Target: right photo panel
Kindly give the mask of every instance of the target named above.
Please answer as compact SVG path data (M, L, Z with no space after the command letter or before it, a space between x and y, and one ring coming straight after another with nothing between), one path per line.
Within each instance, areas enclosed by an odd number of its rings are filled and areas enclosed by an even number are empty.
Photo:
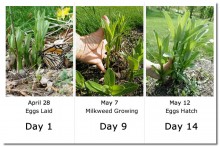
M145 111L145 142L163 144L203 144L201 143L211 144L216 142L216 69L215 34L216 28L215 5L211 6L150 6L146 7L146 88Z
M213 96L214 82L214 31L214 6L148 6L146 9L146 48L147 52L146 55L146 72L147 76L146 81L146 96Z

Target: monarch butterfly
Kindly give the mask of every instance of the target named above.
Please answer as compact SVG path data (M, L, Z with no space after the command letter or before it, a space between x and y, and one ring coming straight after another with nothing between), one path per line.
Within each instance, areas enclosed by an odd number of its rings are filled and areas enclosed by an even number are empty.
M57 69L61 67L63 63L63 55L64 51L63 49L56 46L51 46L53 47L46 48L46 49L42 51L43 60L46 65L50 68L55 69Z

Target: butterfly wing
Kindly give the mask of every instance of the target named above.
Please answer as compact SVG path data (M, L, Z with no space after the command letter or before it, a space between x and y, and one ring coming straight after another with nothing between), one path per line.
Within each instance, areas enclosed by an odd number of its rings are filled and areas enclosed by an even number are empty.
M61 67L63 63L63 50L59 48L53 47L52 47L45 49L43 52L43 60L46 65L50 68L55 69L57 69Z

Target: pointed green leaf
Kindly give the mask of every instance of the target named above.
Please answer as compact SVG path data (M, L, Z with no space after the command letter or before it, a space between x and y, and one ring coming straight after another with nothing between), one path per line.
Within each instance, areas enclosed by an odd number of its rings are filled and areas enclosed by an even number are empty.
M110 68L108 69L107 70L104 76L104 81L105 85L111 86L115 85L115 75L114 71Z
M105 88L101 85L95 82L91 81L86 81L85 83L86 89L87 87L90 91L102 94L106 93L105 92Z
M138 84L133 83L129 82L127 83L126 83L122 85L124 87L124 91L123 89L120 93L117 93L117 95L121 95L122 96L126 94L130 93L136 90L137 90L138 86Z
M80 89L85 88L85 84L84 86L85 81L84 77L82 75L79 71L76 71L76 87Z
M111 95L114 96L120 95L123 90L125 89L124 86L119 85L115 85L111 87Z
M165 17L169 28L171 33L171 35L174 39L175 33L175 29L171 18L167 12L165 11L163 11Z
M143 77L143 69L144 68L140 69L134 73L134 77Z
M167 35L167 36L163 41L163 45L162 43L163 47L163 51L165 52L169 52L169 35Z
M189 10L188 12L187 10L182 18L181 23L182 29L183 29L188 19L189 19L190 14Z
M127 61L128 59L129 68L133 70L138 70L139 66L139 64L138 60L130 56L128 56Z

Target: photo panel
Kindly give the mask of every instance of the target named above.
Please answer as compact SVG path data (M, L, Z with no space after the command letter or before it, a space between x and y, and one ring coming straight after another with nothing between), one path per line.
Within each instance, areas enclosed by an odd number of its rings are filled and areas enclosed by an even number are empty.
M146 85L146 95L149 96L214 96L214 87L215 77L214 70L215 66L214 45L214 6L146 6L146 43L147 49L146 72L147 76Z
M9 96L72 96L73 94L73 6L6 6L6 95Z
M76 87L76 96L143 96L143 52L144 54L143 45L143 7L139 6L77 6L76 15Z

